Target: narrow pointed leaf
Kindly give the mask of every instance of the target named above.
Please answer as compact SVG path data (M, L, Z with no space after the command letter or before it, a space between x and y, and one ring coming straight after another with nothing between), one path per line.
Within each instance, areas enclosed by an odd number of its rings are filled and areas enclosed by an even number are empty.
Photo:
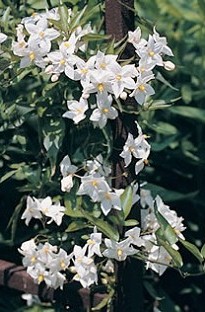
M193 244L182 239L179 239L180 241L186 249L190 252L201 262L203 261L203 257L198 248L194 245Z

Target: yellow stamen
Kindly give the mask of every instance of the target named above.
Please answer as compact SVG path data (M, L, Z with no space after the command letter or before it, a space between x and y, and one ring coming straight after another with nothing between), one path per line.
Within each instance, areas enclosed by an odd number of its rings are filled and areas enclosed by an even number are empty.
M100 66L101 69L106 69L106 64L105 63L101 63Z
M87 74L88 73L88 69L84 68L82 69L81 70L82 75L83 74Z
M20 42L19 43L19 47L21 48L25 47L25 43L26 42L22 41Z
M34 256L32 256L31 261L33 263L37 262L36 261L36 257Z
M35 55L34 52L30 52L29 55L30 60L33 61L35 59Z
M108 113L109 111L109 109L105 108L103 108L102 111L104 113Z
M66 61L63 59L60 60L60 65L64 65Z
M91 239L88 239L87 241L88 245L92 245L95 244L95 241Z
M95 179L93 182L92 180L92 184L94 187L98 185L98 183Z
M66 265L64 261L62 259L60 262L60 267L64 270L66 267Z
M44 279L44 275L43 274L39 274L38 278L37 281L38 279L38 284L40 284Z
M150 51L149 54L150 57L153 57L155 55L154 51Z
M42 30L39 34L40 37L43 38L45 34Z
M71 47L70 46L70 43L68 42L64 42L64 46L67 48Z
M121 75L117 75L116 78L116 80L120 81L122 78L122 76Z
M138 89L141 91L145 91L145 86L143 85L139 85Z
M104 84L103 83L99 83L97 87L99 92L103 92L104 90Z
M120 260L121 256L122 258L123 253L122 249L118 248L120 249L117 249L117 254Z

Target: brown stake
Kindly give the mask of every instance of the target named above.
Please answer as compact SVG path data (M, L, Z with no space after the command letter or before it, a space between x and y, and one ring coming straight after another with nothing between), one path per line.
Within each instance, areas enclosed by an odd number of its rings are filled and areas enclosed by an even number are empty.
M116 279L117 283L116 288L116 294L114 304L114 312L143 312L143 270L142 263L134 259L130 259L125 262L116 262ZM134 116L129 115L125 116L120 115L113 124L114 151L112 156L113 164L113 176L118 176L119 178L113 181L115 188L125 187L136 178L134 175L134 170L132 167L128 173L128 177L123 177L124 167L124 163L119 156L119 151L123 146L129 132L137 135L137 131ZM126 0L122 1L114 0L105 0L105 12L106 32L116 40L120 40L127 35L128 30L134 30L134 0ZM139 205L133 209L129 217L134 218L140 221L140 208ZM123 59L130 58L133 54L134 51L128 46L122 56ZM133 101L130 99L126 101Z

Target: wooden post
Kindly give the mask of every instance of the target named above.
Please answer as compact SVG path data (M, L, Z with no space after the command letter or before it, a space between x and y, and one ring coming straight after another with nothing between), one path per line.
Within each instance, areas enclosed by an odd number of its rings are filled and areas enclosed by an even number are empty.
M129 259L124 262L117 262L116 267L116 278L117 282L116 293L116 298L114 304L114 312L143 312L143 267L140 261L133 259ZM105 14L106 30L107 34L111 35L113 39L120 40L127 34L128 30L134 30L135 27L134 22L134 0L124 0L120 1L116 0L105 0ZM130 115L126 116L119 115L119 116L113 124L113 128L114 146L118 148L122 148L129 132L137 135L137 131L134 117ZM114 180L114 187L118 188L127 186L130 182L134 180L134 175L133 177L134 170L131 169L127 178L122 177L124 163L117 153L113 155L113 176L121 176L119 179ZM139 205L134 209L132 211L130 217L135 218L140 222L140 208ZM131 47L128 46L121 58L128 58L132 56L134 52ZM134 101L130 99L127 101Z

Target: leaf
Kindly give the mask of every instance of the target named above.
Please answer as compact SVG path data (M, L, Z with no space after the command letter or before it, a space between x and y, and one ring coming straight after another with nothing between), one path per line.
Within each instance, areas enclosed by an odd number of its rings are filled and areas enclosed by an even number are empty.
M128 219L130 220L126 220L124 223L124 226L129 226L127 227L131 226L135 226L139 224L139 222L137 220L133 219Z
M133 190L131 186L127 186L120 198L121 199L122 209L124 212L125 219L126 219L130 212L133 204Z
M89 213L87 211L81 210L83 217L84 217L88 220L102 232L108 237L113 240L118 241L119 239L119 235L118 231L107 222L101 219L99 219L94 217Z
M204 259L205 257L205 243L202 247L201 252L202 257L203 256Z
M195 197L198 193L198 191L196 191L189 193L182 193L170 190L155 184L149 183L148 183L142 188L149 189L152 193L153 197L157 196L158 194L167 202L172 202L179 201L185 199L191 199Z
M200 262L204 261L203 260L203 255L202 255L197 247L191 243L182 239L179 239L179 240L183 246L193 254L199 261Z
M96 306L91 309L91 311L98 311L100 310L107 305L114 295L115 292L114 289L111 289L111 290L107 296L101 300L101 302Z
M173 107L169 108L169 110L171 113L179 115L185 117L195 120L205 123L205 110L200 108L187 106L176 106L178 107Z
M1 183L2 183L14 175L17 171L18 170L12 170L6 173L6 174L1 177L0 182Z
M64 5L60 5L59 8L58 12L59 12L61 24L61 27L65 34L68 35L68 8Z
M74 232L87 227L87 225L84 221L79 220L71 222L65 231L66 232Z
M163 77L161 73L158 72L156 76L156 79L164 84L170 88L175 91L179 91L180 90L174 87Z
M154 233L156 234L159 245L163 246L172 258L173 262L173 264L177 267L182 267L183 263L182 258L179 252L174 249L166 242L160 237L160 234L159 237L157 231Z
M171 245L175 244L178 240L177 236L174 230L168 222L157 209L155 206L155 215L160 226L160 228L161 229L157 230L158 234L163 239L164 237L166 241ZM160 230L162 231L159 231Z

